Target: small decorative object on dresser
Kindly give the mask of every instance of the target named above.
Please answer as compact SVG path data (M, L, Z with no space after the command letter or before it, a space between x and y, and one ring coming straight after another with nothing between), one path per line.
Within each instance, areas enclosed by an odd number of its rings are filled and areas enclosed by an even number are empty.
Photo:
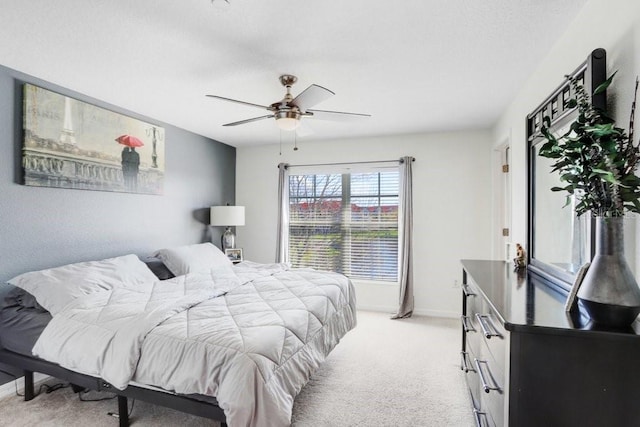
M225 253L230 260L234 263L239 263L243 261L243 252L241 248L235 248L233 249L225 249Z
M526 267L526 255L524 250L521 244L517 243L516 246L516 258L514 258L514 266L518 269Z
M589 262L588 262L581 266L577 274L576 275L575 280L565 302L565 312L570 313L574 312L577 307L577 293L583 281L590 264Z

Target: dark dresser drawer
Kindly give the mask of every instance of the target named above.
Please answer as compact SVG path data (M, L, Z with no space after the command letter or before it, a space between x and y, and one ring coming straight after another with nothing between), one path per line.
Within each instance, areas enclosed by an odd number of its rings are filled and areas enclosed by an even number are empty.
M481 399L481 386L480 379L475 366L474 361L476 359L476 355L471 351L462 354L461 368L465 371L465 379L471 396L474 409L479 410L481 409L480 397Z
M508 333L495 314L490 310L486 310L484 313L475 315L479 331L478 332L482 339L482 343L486 350L481 352L486 359L492 361L492 370L496 373L504 377L506 372L505 365L507 349Z
M473 288L473 286L463 286L463 294L466 301L466 311L461 317L463 331L464 331L465 346L472 349L475 355L479 355L481 346L482 339L480 327L476 315L480 313L484 310L482 298L479 295Z
M509 336L500 319L493 309L491 304L485 299L477 284L471 280L467 280L462 287L464 299L462 321L465 353L462 357L461 365L465 368L467 385L473 402L473 407L476 424L482 426L501 427L505 425L505 390L508 374L505 362Z
M461 356L461 366L466 372L466 380L473 403L476 424L483 426L496 426L500 427L504 425L504 414L506 374L505 366L507 333L491 306L482 296L477 286L472 280L463 286L464 306L465 310L461 319L462 323L465 350Z
M467 352L472 351L476 355L481 355L481 347L483 344L483 339L478 326L476 317L462 317L463 326L461 327L465 328L466 334L465 332L466 348Z
M506 378L504 375L496 374L493 370L495 367L489 364L490 373L486 370L482 372L485 377L493 375L495 377L485 379L485 381L494 381L497 389L491 389L487 394L483 388L482 392L484 393L481 398L483 407L489 416L491 421L497 426L504 426L505 398L505 382Z

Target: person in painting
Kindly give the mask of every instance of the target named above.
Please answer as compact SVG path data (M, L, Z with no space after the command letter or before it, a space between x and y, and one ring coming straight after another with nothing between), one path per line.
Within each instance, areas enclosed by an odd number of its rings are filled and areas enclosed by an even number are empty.
M134 147L124 147L122 153L122 167L124 184L126 191L136 191L140 160L139 154Z

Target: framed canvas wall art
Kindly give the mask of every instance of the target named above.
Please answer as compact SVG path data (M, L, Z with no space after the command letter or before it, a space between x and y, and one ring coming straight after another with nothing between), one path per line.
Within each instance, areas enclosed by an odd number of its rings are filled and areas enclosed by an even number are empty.
M164 128L75 99L31 84L24 84L24 107L23 124L24 132L22 160L25 185L149 194L163 194L165 162L164 150L165 136Z

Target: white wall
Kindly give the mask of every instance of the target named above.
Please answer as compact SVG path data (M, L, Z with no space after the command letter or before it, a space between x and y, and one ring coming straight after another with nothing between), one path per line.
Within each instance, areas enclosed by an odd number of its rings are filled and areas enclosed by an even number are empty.
M530 77L493 129L493 141L501 141L511 137L512 149L512 162L513 204L512 217L513 241L526 241L527 211L526 167L526 116L534 109L562 82L564 75L571 72L586 59L590 52L597 48L604 48L607 52L607 62L608 74L619 69L613 85L608 90L609 111L617 118L619 127L627 128L636 76L640 73L640 0L590 0L569 26L564 34L545 58L533 72ZM628 253L634 250L635 239L633 233L635 217L626 221L627 231L626 243ZM640 123L636 123L637 130ZM523 50L526 54L526 45Z
M415 190L415 244L416 312L439 315L455 315L459 310L459 292L452 284L460 278L459 258L492 258L500 247L496 242L496 206L499 174L491 174L491 163L500 166L492 149L508 140L511 146L512 212L512 242L526 242L527 211L526 164L526 116L546 98L561 82L564 75L572 71L596 48L606 48L609 73L619 69L614 85L608 91L610 111L624 128L628 122L635 79L640 72L640 0L590 0L570 25L564 34L536 69L490 132L485 131L383 137L355 140L300 144L300 150L294 153L288 145L279 156L279 146L244 147L237 150L236 200L247 207L247 225L237 230L239 246L245 248L245 257L259 262L272 262L275 257L275 237L277 186L277 163L282 162L297 164L394 159L404 155L412 155L418 159L414 164ZM357 284L359 306L390 311L396 309L397 287ZM626 240L628 251L635 251L633 232L635 219L627 221L629 235Z
M238 246L244 248L244 258L260 262L273 262L275 258L277 211L277 163L301 164L399 159L403 155L414 155L414 255L415 299L416 313L446 316L458 316L460 308L460 290L453 285L461 281L460 259L467 258L487 259L491 257L491 141L489 131L478 131L421 135L405 135L330 142L299 143L299 151L293 151L291 145L286 145L279 156L279 145L237 148L236 167L236 203L246 206L246 225L237 229ZM392 312L397 308L398 286L356 283L358 307Z

